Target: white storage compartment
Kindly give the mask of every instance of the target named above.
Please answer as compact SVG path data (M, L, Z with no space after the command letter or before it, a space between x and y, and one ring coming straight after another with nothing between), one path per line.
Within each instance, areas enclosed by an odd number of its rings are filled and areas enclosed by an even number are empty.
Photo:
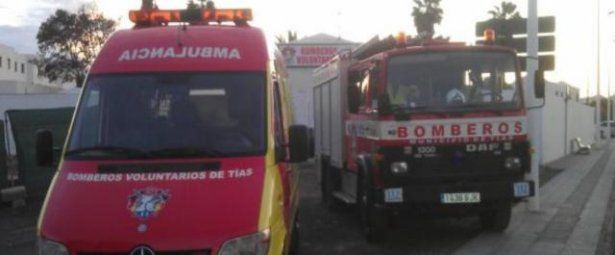
M314 113L315 153L319 158L328 157L331 165L339 168L343 168L344 158L344 136L345 132L344 117L346 110L347 71L349 64L347 60L341 60L338 57L314 71L315 80L314 90Z

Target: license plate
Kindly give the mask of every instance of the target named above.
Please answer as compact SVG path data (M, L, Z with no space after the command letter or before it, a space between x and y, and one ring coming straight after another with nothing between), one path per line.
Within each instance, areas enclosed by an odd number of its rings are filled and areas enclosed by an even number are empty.
M388 203L402 203L403 201L403 189L401 188L388 188L390 189L385 189L385 202Z
M528 182L521 182L517 183L514 183L514 196L517 198L527 197L530 196L530 186Z
M470 193L445 193L441 194L441 202L444 204L460 204L479 203L481 202L481 198L480 193L476 192L472 192Z

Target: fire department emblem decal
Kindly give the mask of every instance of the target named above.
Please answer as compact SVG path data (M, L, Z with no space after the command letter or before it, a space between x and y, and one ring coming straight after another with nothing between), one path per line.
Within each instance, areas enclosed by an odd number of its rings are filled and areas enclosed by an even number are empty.
M128 203L128 208L132 213L136 217L141 220L145 220L149 218L158 214L164 207L170 196L168 190L164 190L155 188L147 188L143 189L137 189L129 196Z

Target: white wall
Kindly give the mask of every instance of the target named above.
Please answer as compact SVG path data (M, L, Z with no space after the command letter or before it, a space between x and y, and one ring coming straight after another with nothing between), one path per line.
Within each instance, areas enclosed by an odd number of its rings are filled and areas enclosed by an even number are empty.
M296 124L306 125L310 127L314 127L313 114L313 74L314 68L288 68L288 82L292 99L294 114L294 119Z
M546 89L546 103L543 109L543 134L542 138L543 152L542 165L558 159L572 152L571 141L577 137L581 138L583 143L590 144L594 142L594 108L577 101L576 98L572 98L566 99L566 84L560 84L548 83Z

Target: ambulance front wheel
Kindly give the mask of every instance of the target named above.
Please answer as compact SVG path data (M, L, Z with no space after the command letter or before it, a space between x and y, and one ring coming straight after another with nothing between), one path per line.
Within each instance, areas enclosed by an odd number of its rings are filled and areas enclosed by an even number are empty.
M299 254L300 242L300 222L299 215L298 211L296 217L295 215L295 220L293 225L289 250L289 255L295 255Z

